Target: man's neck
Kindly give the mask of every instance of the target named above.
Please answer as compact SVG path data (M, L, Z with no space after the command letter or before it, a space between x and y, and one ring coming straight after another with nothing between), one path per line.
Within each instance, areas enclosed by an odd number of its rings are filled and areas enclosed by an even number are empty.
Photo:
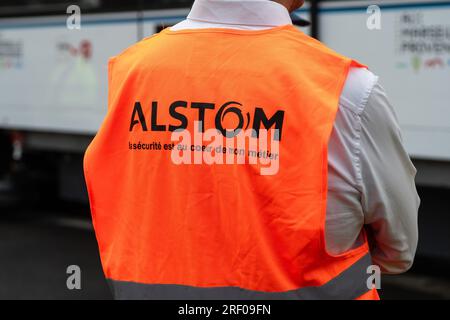
M292 12L294 10L293 5L293 1L291 0L272 0L270 1L276 2L282 5L290 12Z
M289 13L284 6L274 1L263 0L257 1L253 0L233 1L222 1L196 0L188 16L188 20L195 21L204 22L227 25L239 25L256 26L275 27L292 23Z

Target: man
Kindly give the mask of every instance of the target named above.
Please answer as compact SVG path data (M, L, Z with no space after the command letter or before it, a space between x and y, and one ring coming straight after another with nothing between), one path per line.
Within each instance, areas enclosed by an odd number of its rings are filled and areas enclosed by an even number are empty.
M419 202L414 183L415 169L403 147L397 119L376 76L359 63L339 55L294 28L288 14L302 5L304 1L232 0L197 0L186 20L132 47L110 62L110 108L105 122L86 154L85 169L92 210L103 266L117 298L182 299L378 299L377 291L367 285L367 268L374 263L387 273L400 273L410 269L417 244L417 213ZM227 142L239 134L229 135L227 130L246 127L259 131L252 138L262 142L264 129L273 130L271 156L279 161L279 168L271 175L261 175L261 163L251 163L251 150L244 150L249 162L228 164L222 162L194 164L175 160L179 150L193 150L194 158L208 151L206 144L183 143L184 139L212 128L220 131ZM235 150L214 146L214 155Z

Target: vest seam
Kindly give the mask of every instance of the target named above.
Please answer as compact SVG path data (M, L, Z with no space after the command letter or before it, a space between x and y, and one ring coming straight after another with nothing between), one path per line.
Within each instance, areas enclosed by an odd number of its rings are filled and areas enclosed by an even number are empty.
M237 35L249 36L263 34L268 34L290 29L294 26L290 24L285 24L287 25L283 25L261 30L246 30L227 28L208 28L192 29L170 30L170 28L167 28L161 31L160 34L171 35L185 34L206 33L223 33Z
M360 103L357 107L358 112L357 115L357 127L355 128L355 132L356 136L353 153L354 155L354 165L353 167L355 172L355 176L357 184L357 187L360 192L363 192L363 182L361 166L361 161L360 157L361 153L361 149L362 121L362 116L367 105L370 97L376 84L378 81L378 77L374 76L370 84L367 88L363 98Z

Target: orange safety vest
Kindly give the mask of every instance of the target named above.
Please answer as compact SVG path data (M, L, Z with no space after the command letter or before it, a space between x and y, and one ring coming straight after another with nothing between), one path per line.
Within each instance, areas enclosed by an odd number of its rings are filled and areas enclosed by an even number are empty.
M350 67L364 67L334 52L290 25L258 31L222 29L204 29L177 31L165 30L138 43L109 62L109 108L101 128L86 152L84 166L93 220L104 270L117 298L176 299L378 299L377 291L367 287L367 267L372 264L367 244L335 257L326 251L324 234L327 196L327 148L338 106L340 95ZM278 148L265 150L236 149L224 143L237 137L229 134L234 129L271 130L276 133L267 137L270 145L278 143ZM182 133L205 133L212 130L224 138L208 148L208 140L190 140ZM203 157L207 156L241 156L245 163L205 162ZM261 169L269 165L267 161L277 161L277 168L270 174L261 174ZM263 139L256 133L248 136L248 140Z

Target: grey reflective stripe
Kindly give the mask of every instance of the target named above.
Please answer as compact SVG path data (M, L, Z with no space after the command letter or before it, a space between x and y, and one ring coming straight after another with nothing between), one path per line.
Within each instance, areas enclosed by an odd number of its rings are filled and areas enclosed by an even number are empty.
M367 284L368 275L367 272L367 267L372 264L370 254L367 254L350 267L335 278L324 285L319 287L306 287L295 290L283 292L265 292L248 290L237 287L218 287L204 288L180 285L143 284L137 283L108 280L116 299L136 299L159 300L265 300L317 300L321 299L330 300L343 299L348 300L357 298L369 291Z

